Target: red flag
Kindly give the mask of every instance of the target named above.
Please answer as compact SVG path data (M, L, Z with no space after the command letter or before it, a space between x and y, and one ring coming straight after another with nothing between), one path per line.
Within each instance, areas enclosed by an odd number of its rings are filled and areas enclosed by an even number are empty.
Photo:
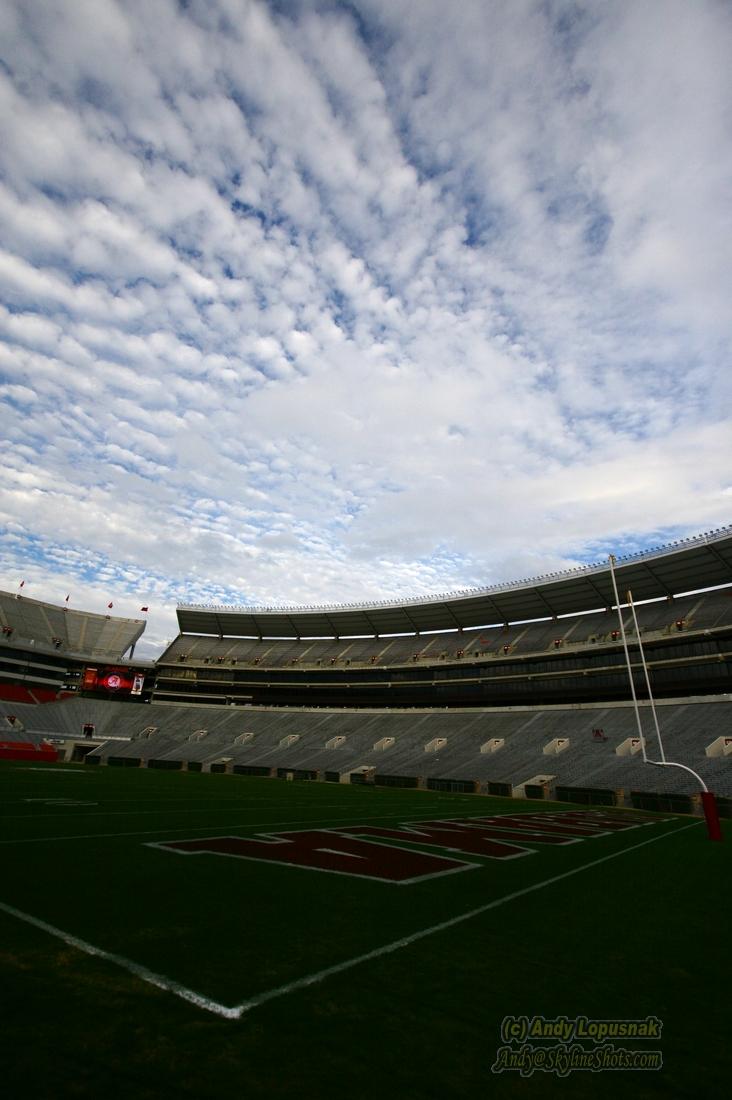
M68 595L65 597L65 601L67 604L70 598L70 594L66 594Z
M109 610L113 608L113 603L111 602L107 605Z
M144 612L148 612L149 611L149 607L148 606L144 606L140 608L140 611Z
M24 587L25 583L25 580L21 580L19 587L21 588Z

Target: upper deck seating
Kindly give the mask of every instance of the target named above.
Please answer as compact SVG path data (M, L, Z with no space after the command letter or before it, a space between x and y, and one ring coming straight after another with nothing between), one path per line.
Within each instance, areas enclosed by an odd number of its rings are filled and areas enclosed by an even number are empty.
M90 613L59 607L17 594L0 592L0 644L29 645L48 650L69 652L74 654L112 661L119 661L141 636L145 627L145 620L134 620L108 615Z
M352 665L379 666L426 664L449 661L504 658L616 643L621 639L616 611L603 611L539 622L492 626L479 629L407 636L328 639L262 639L179 635L160 658L159 663L220 664L270 668L344 668ZM643 637L732 625L732 597L728 589L636 606L636 614ZM625 635L632 641L635 631L631 611L623 609Z

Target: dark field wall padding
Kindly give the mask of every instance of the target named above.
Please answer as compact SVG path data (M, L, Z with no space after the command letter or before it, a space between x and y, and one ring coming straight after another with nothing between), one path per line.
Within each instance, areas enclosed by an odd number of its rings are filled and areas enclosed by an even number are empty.
M668 812L682 814L694 814L694 804L691 795L652 793L631 791L630 795L633 808L659 812Z
M476 781L435 778L427 778L427 789L438 791L458 793L476 793L480 785Z
M419 781L417 777L409 776L377 775L374 778L374 784L381 786L385 786L405 788L417 788Z
M567 802L589 805L616 806L617 802L617 796L615 790L564 786L556 786L556 801Z
M727 819L732 818L732 799L726 797L716 796L717 809L719 817Z

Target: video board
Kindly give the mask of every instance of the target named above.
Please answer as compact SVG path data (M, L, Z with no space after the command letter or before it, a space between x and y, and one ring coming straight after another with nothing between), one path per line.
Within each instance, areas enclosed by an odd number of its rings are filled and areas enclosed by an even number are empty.
M142 694L144 682L144 673L124 666L87 666L84 670L80 686L82 691L103 691L119 695L127 695L138 696Z

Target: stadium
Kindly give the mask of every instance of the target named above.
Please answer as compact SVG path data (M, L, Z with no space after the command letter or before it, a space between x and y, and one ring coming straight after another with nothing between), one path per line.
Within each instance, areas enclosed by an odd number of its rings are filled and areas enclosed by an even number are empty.
M732 388L732 236L729 232L732 7L717 0L597 3L568 0L298 0L0 0L0 950L2 1095L10 1100L464 1100L470 1098L714 1099L730 1095L728 878L732 835Z
M179 634L156 662L134 662L134 651L146 623L57 608L5 592L0 599L5 733L37 745L44 737L61 759L108 765L197 770L339 782L374 781L385 785L544 798L558 795L591 802L649 806L656 795L667 808L691 812L698 783L688 774L639 766L643 720L652 735L650 702L639 656L640 637L670 757L693 767L725 801L732 795L729 770L732 621L732 531L728 528L619 561L616 569L618 589L632 594L636 620L625 605L618 619L608 564L428 600L304 608L177 607ZM632 704L622 636L627 637L640 723Z
M134 659L145 621L74 611L8 592L0 594L0 701L5 873L0 913L7 945L6 978L37 1029L35 1055L19 1059L18 1075L44 1095L72 1004L78 1037L65 1046L70 1095L95 1095L108 1068L144 1095L181 1095L169 1074L170 1057L184 1060L191 1095L224 1095L245 1065L252 1095L273 1095L268 1059L278 1058L283 1033L295 1063L277 1072L283 1095L306 1075L313 1095L340 1095L344 1078L364 1056L349 1029L380 1037L368 1072L396 1095L421 1095L433 1073L443 1096L490 1075L492 1058L479 1070L482 1028L505 1059L516 1051L500 1044L503 1017L663 1018L671 1042L653 1055L692 1081L692 1045L702 1037L684 1021L689 997L687 962L669 976L664 958L676 945L714 1002L717 952L727 936L715 894L727 845L708 844L701 814L701 784L713 791L722 820L731 809L732 528L724 528L616 561L617 608L609 563L436 598L313 607L256 608L179 605L179 634L155 662ZM582 1073L546 1082L543 1094L582 1095ZM324 1064L309 1059L324 1026L340 1037ZM635 967L641 983L613 992L616 967ZM403 1051L386 1038L397 1017L410 1021ZM722 1054L706 1064L711 1096L721 1084ZM592 953L599 921L606 950L601 960ZM466 1003L479 1006L480 1027L465 1019ZM141 1020L132 1054L127 1047L131 1019ZM637 1063L638 1096L650 1077ZM201 1077L214 1043L212 1080ZM152 1037L163 1034L167 1054L162 1059ZM426 1069L425 1042L438 1053ZM597 1095L615 1095L605 1079Z

